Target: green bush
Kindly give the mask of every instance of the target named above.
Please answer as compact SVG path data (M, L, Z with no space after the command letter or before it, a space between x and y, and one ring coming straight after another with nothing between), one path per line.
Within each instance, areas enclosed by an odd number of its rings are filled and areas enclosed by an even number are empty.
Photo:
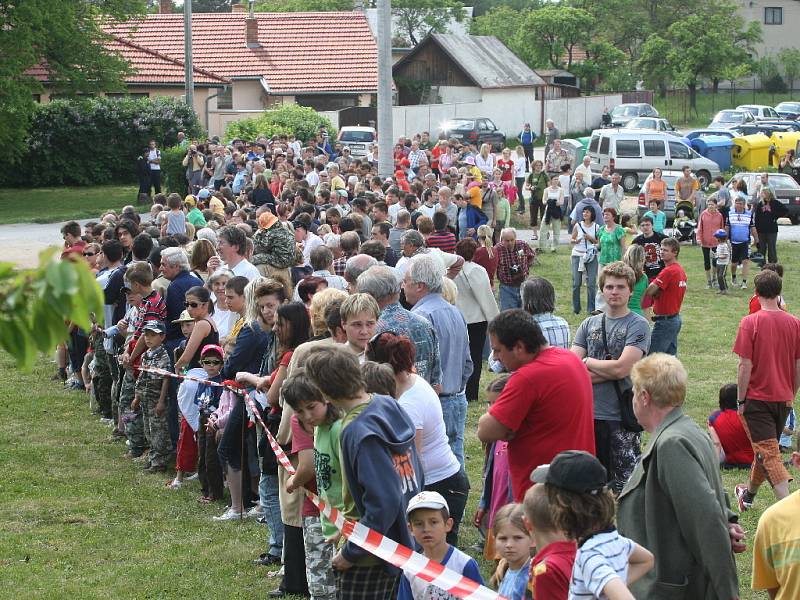
M776 73L771 76L763 82L763 90L768 93L778 93L782 94L787 92L788 88L784 80L781 75Z
M189 138L200 135L202 129L194 112L180 100L166 97L143 99L98 97L78 100L58 100L37 106L31 125L26 154L19 161L10 162L0 158L0 185L34 187L66 185L89 185L136 181L136 158L153 138L161 146L175 145L177 131L184 131Z
M178 193L183 197L187 193L186 167L181 164L186 155L187 148L175 146L173 147L162 149L161 164L162 175L164 186L168 192L174 192Z
M293 135L303 142L317 133L320 126L325 126L332 138L336 135L331 121L311 108L297 105L284 105L274 110L266 111L259 116L229 123L226 128L225 136L228 141L238 137L245 140L253 140L262 135L268 137L281 134Z

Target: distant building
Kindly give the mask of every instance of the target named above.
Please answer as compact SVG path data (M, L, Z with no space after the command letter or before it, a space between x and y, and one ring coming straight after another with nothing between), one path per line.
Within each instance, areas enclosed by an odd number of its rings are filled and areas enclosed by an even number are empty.
M798 47L798 29L800 29L800 3L796 0L740 0L738 13L746 22L755 21L761 24L762 30L762 41L755 46L757 56L762 57L768 54L775 55L783 48Z

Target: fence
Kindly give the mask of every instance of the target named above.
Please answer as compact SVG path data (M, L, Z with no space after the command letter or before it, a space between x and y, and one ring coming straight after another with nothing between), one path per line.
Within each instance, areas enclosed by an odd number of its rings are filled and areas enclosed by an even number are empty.
M724 87L720 87L717 94L710 90L698 90L696 94L696 108L692 110L688 89L668 90L665 96L659 96L656 92L652 103L663 117L667 118L675 125L687 127L705 127L719 110L731 109L743 104L755 104L773 106L781 102L793 99L795 95L800 96L791 92L783 94L762 91L755 86L744 88L737 86Z

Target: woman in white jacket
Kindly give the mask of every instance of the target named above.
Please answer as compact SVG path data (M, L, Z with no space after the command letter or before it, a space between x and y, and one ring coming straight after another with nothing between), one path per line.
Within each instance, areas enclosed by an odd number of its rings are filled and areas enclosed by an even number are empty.
M478 246L476 241L471 238L466 238L459 241L455 252L465 260L461 271L454 280L458 290L456 305L467 321L471 356L473 364L473 371L466 385L466 397L470 402L478 399L480 380L483 362L483 353L488 323L500 312L486 270L481 266L471 261Z

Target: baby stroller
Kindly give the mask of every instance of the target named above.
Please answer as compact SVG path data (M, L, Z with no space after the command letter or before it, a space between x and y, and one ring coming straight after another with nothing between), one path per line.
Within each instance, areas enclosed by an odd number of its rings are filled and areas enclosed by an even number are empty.
M695 230L697 223L695 219L695 208L693 203L689 200L684 200L676 203L675 208L675 215L673 222L672 236L680 242L690 242L696 246L696 235Z

